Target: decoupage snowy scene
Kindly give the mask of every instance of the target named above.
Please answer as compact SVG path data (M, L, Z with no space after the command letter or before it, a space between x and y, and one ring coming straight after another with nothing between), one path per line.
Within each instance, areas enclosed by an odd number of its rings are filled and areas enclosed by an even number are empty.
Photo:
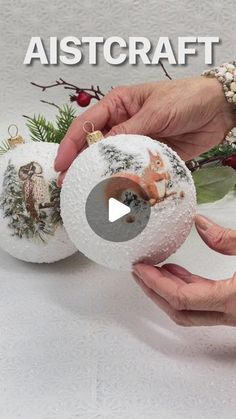
M60 213L60 188L57 187L56 182L57 175L53 168L53 164L58 145L50 143L30 143L17 146L15 149L9 151L1 158L0 177L0 229L2 241L1 244L5 251L22 260L33 262L49 262L61 259L70 255L76 250L68 238L63 225Z
M196 204L196 193L191 174L183 162L174 151L165 145L144 136L136 135L119 135L106 138L91 146L79 155L70 168L63 185L61 205L63 222L70 238L80 251L93 260L106 266L117 269L129 270L134 262L141 261L156 263L163 261L181 245L189 233L192 225ZM142 232L130 240L121 242L105 240L93 232L86 217L86 202L88 197L97 184L103 180L107 180L103 191L104 207L112 197L132 208L132 219L129 215L121 219L124 227L127 231L135 229L135 224L143 222L140 206L144 209L147 205L150 209L150 217ZM101 224L104 218L101 212ZM97 210L96 217L100 216Z

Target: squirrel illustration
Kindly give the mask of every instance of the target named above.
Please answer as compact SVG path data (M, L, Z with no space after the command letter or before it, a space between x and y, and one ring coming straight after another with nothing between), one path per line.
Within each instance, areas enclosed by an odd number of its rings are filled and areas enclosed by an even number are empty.
M168 170L166 167L164 162L159 153L155 154L148 150L150 160L148 166L146 167L141 175L133 174L125 172L115 174L111 177L115 180L111 180L107 186L105 193L107 199L113 197L119 200L124 190L131 189L144 200L148 201L151 206L162 201L169 196L177 194L174 192L167 192L168 183L171 178ZM128 180L130 180L130 186L128 181ZM115 178L119 178L116 181Z

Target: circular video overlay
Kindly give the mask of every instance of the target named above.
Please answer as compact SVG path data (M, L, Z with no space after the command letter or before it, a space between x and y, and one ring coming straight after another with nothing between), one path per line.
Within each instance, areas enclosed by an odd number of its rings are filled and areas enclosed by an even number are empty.
M127 177L113 176L100 182L93 188L88 196L86 203L86 217L89 225L94 232L103 239L113 242L122 242L130 240L134 238L142 232L148 223L150 216L151 208L146 196L145 192L141 186Z

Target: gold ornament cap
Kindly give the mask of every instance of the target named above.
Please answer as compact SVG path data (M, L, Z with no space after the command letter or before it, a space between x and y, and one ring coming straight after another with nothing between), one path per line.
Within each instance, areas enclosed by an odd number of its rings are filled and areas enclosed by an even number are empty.
M10 136L11 137L7 140L10 147L12 149L16 148L19 144L24 144L25 142L22 136L20 135L18 135L18 129L17 125L13 124L11 124L8 128L8 132ZM15 130L14 135L12 131L14 128Z
M90 121L85 121L83 125L83 129L86 134L86 138L88 146L90 146L98 142L102 139L104 138L104 137L101 131L97 130L95 132L94 128L94 124ZM90 130L87 129L88 126L90 126Z

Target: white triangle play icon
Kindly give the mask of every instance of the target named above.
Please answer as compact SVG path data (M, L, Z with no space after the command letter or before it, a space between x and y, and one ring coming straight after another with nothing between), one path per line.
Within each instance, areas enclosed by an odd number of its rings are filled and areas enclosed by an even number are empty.
M113 198L110 198L109 200L108 215L109 222L113 222L121 218L125 215L129 214L131 212L130 208L126 205Z

